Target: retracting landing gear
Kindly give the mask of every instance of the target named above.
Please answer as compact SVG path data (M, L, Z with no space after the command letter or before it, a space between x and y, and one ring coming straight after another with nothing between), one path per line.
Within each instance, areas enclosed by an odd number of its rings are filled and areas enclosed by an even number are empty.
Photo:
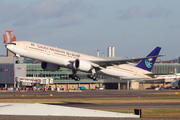
M21 56L17 54L14 56L16 56L16 60L15 63L18 64L20 63L19 57Z
M94 81L98 81L98 77L97 77L94 75L87 75L87 77L94 80Z
M18 60L16 60L15 63L18 64L21 62Z
M95 73L96 73L95 69L92 69L91 73L92 71L92 74L91 75L87 75L87 77L94 80L94 81L98 81L98 77L96 77Z
M69 77L70 78L74 79L76 81L80 81L80 77L76 76L76 72L78 71L73 70L73 74L70 74Z
M81 78L75 75L77 74L72 74L72 79L76 80L74 81L79 81L80 79Z

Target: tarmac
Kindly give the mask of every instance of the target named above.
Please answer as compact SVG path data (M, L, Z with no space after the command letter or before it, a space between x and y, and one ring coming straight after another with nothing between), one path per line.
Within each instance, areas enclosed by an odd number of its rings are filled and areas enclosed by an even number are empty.
M52 99L57 98L104 98L121 97L180 97L180 94L175 94L176 92L180 92L179 90L157 90L159 91L153 90L101 90L86 90L79 92L71 92L73 91L66 92L68 91L64 92L48 91L47 92L41 91L27 91L21 90L20 92L16 91L17 92L7 91L0 91L0 96L4 96L0 98L3 99L30 99L32 98L31 97L26 98L28 97L17 98L13 96L14 94L19 95L30 95L45 96L40 98L44 99L42 98L48 98L49 100L49 94L53 94L53 97L51 97ZM6 95L9 95L13 97L6 97ZM34 99L36 98L32 97ZM39 99L38 97L37 99ZM160 94L157 94L158 93ZM164 94L165 93L167 94Z
M127 119L126 115L131 115L133 116L133 114L125 114L95 110L96 109L124 109L128 108L132 109L155 108L180 108L180 103L162 103L154 104L156 103L140 104L92 104L84 103L86 104L76 102L74 103L70 103L66 102L68 103L48 103L44 104L34 103L0 103L0 120L28 120L30 119L35 120L40 119L47 120L51 119L52 120L70 120L68 119L75 120L118 120L139 119L139 115L138 117L129 117ZM41 96L40 98L44 99L67 98L110 98L115 97L119 98L124 97L180 97L180 94L174 94L177 92L179 93L179 90L163 90L159 91L151 90L119 90L121 91L115 90L105 90L101 91L97 90L85 90L87 91L77 92L61 92L49 91L45 92L41 91L37 91L33 92L33 91L28 92L28 91L15 92L1 91L0 93L1 99L39 99L39 97L34 97L34 95ZM140 118L143 120L153 120L151 119L165 120L174 119L172 120L180 119L175 117L168 118L162 117L164 118L159 118L155 117L157 118ZM25 95L25 97L19 97L22 95ZM50 94L53 94L53 96L49 97ZM17 96L13 97L15 93ZM26 97L31 95L33 97ZM89 112L89 115L85 114Z
M47 104L33 103L0 103L0 115L16 115L33 116L61 116L78 117L98 117L115 118L140 118L140 116L138 115L124 113L110 112L103 111L97 110L88 109L73 107L69 107L58 105Z

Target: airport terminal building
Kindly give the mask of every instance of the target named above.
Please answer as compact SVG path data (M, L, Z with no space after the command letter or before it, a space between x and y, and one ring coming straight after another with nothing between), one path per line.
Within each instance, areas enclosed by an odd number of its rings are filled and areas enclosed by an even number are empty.
M41 68L41 64L40 62L36 62L32 60L20 59L20 60L22 64L14 64L15 62L15 58L13 57L0 57L0 85L3 87L20 87L38 85L49 88L49 87L56 88L76 89L79 87L83 86L87 89L95 89L99 87L102 87L106 89L117 89L121 90L126 89L144 89L149 87L153 84L154 85L160 84L164 85L169 83L169 80L168 82L161 80L163 81L155 81L154 83L150 83L146 81L141 81L139 82L131 80L131 81L115 79L116 78L114 78L101 75L96 76L100 79L98 81L94 81L91 79L87 78L88 73L81 72L77 72L77 75L81 78L80 81L74 81L76 80L70 78L69 75L73 73L71 69L63 68L62 67L57 71L54 72L50 71L45 71ZM153 68L152 72L155 73L172 73L176 69L177 73L180 73L180 64L178 63L156 63Z
M100 75L98 75L99 80L98 81L94 81L91 79L87 78L87 73L81 72L77 72L77 75L81 78L80 81L76 81L73 79L69 78L69 75L72 74L72 70L65 68L61 68L57 71L54 72L50 71L44 71L41 67L41 63L34 63L32 60L30 63L25 60L21 59L20 61L24 64L14 64L15 60L15 58L13 57L0 57L0 62L1 60L0 67L0 85L4 87L17 87L17 80L19 80L20 84L19 82L20 87L22 87L26 85L28 85L27 79L30 78L32 78L28 80L32 81L32 84L30 85L34 85L39 84L43 86L44 87L51 87L55 88L60 87L68 89L73 89L83 86L87 89L94 89L97 87L105 87L105 89L127 89L126 87L127 81L122 79L120 83L119 80L120 79L116 79ZM47 82L50 84L40 84L40 81L38 82L36 81L41 78L53 78L53 82ZM26 81L25 79L24 77L26 77Z

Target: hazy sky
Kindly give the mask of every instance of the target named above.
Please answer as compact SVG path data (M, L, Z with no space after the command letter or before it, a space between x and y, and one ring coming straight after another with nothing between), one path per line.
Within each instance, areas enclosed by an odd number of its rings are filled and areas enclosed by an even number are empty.
M180 47L180 0L0 0L0 33L2 36L0 47L0 55L5 55L6 51L3 42L3 34L8 30L12 30L18 41L30 41L65 49L96 56L97 49L102 57L103 51L107 57L107 50L108 46L115 46L115 56L118 57L128 58L137 57L144 57L157 46L162 47L161 54L165 54L166 56L159 59L164 60L173 59L179 57Z

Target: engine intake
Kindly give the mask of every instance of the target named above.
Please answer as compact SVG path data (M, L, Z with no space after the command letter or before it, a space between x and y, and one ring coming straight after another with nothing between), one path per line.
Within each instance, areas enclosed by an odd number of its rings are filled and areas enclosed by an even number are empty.
M91 62L84 60L77 59L75 60L73 65L74 69L87 72L91 70L92 69L92 65Z
M41 63L41 67L43 70L50 71L55 71L59 70L60 67L58 65L50 63L44 62Z

